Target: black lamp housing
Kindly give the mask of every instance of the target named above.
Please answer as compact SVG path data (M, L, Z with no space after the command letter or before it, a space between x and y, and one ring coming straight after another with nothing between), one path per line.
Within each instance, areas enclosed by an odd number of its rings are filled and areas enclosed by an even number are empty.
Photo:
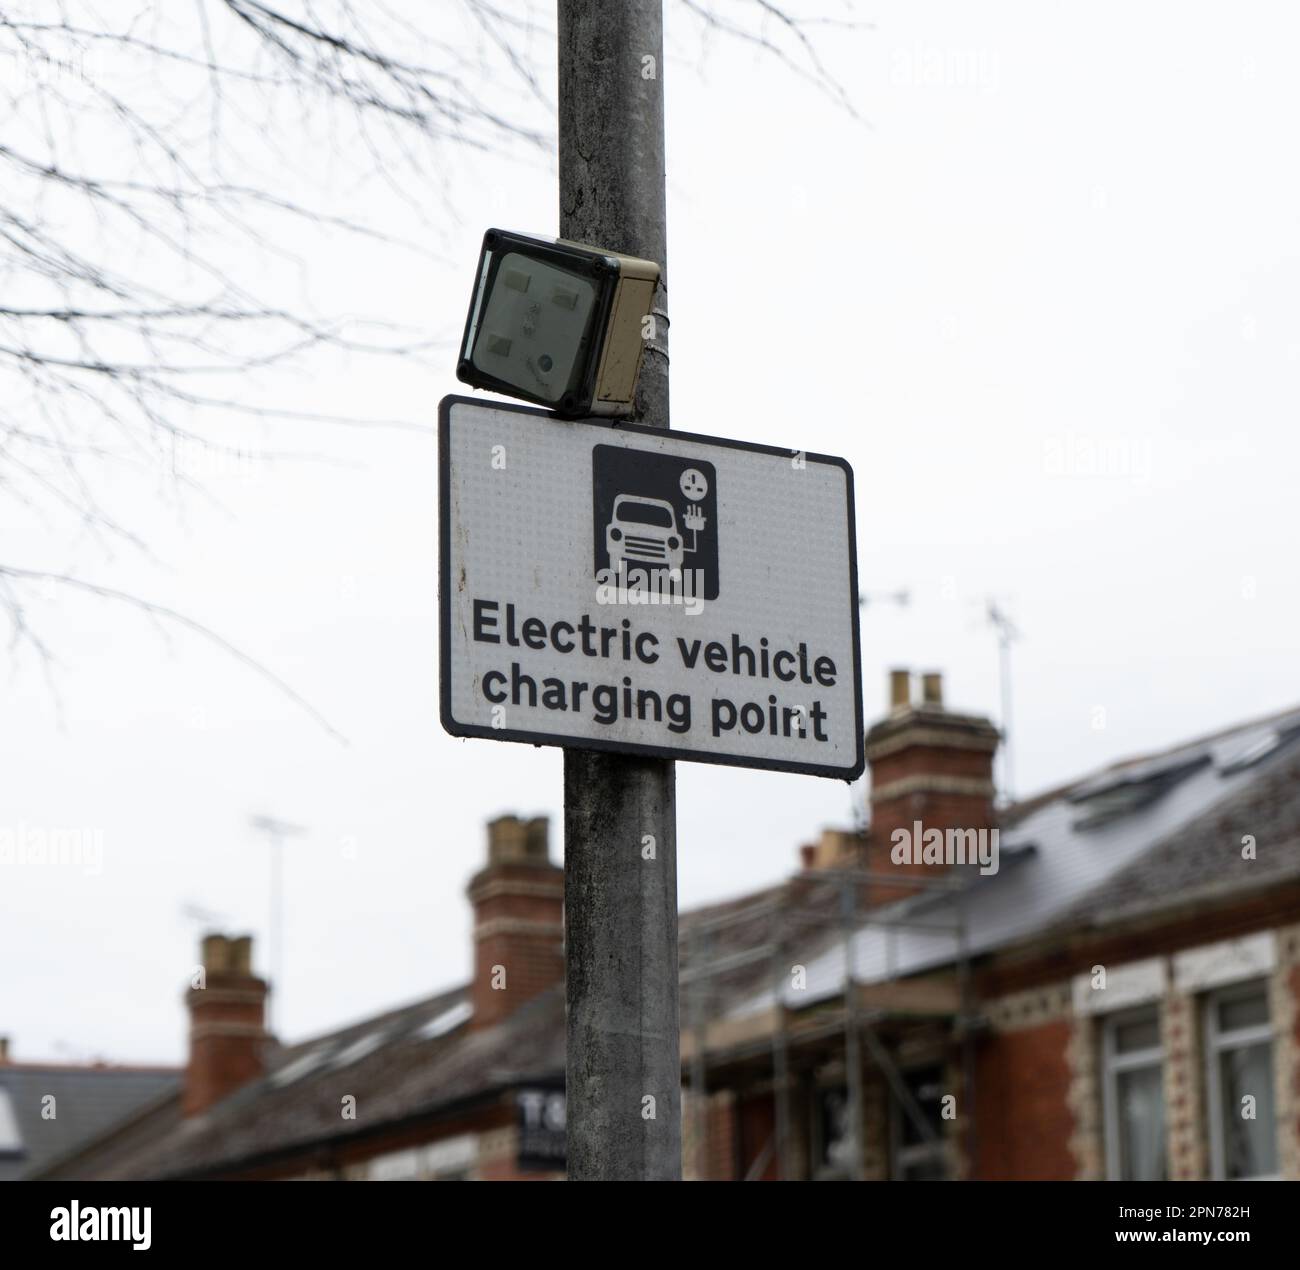
M644 320L650 311L660 271L657 264L565 240L490 229L485 233L456 373L462 382L545 406L566 417L627 414L631 411L645 343Z

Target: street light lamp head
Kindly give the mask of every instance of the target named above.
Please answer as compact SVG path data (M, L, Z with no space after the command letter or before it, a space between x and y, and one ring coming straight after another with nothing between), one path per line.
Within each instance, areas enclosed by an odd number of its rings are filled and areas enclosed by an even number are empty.
M490 229L485 234L457 369L460 381L546 406L567 417L624 415L631 412L644 349L646 317L650 312L660 271L656 263L564 240Z

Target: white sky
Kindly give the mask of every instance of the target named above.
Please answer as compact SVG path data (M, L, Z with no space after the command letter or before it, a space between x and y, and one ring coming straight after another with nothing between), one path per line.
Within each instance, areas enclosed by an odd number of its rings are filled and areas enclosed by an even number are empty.
M857 122L755 51L719 40L706 53L669 5L676 58L667 65L673 424L679 428L845 455L856 468L862 588L912 591L910 607L870 606L862 624L867 719L883 712L888 666L944 670L948 703L997 716L997 654L981 601L999 596L1025 635L1014 651L1016 789L1029 795L1109 761L1297 702L1299 600L1295 562L1300 181L1293 137L1300 101L1292 54L1300 22L1291 6L934 4L870 4L871 30L822 42L863 117ZM276 1022L292 1040L464 980L471 960L465 883L484 857L484 821L505 811L551 815L557 854L562 820L560 752L445 737L437 718L435 450L432 434L283 427L274 443L322 451L341 463L264 466L207 481L220 506L195 498L158 510L156 481L132 509L157 559L70 546L59 561L202 620L291 682L350 740L344 748L277 691L210 645L98 603L61 598L44 609L61 712L34 657L20 656L2 686L0 824L17 833L80 828L103 842L103 871L0 863L0 1024L19 1058L182 1059L185 987L201 927L180 911L195 903L256 934L264 967L268 852L246 821L262 811L311 827L288 848L287 962ZM343 236L312 245L310 290L331 304L454 337L463 321L479 238L487 224L554 232L554 170L462 155L428 179L456 208L435 248L450 264L385 261ZM683 764L678 768L680 897L683 908L772 882L794 868L797 845L850 818L864 791L817 779ZM327 360L278 390L302 408L434 420L439 396L457 390L450 347L427 368Z

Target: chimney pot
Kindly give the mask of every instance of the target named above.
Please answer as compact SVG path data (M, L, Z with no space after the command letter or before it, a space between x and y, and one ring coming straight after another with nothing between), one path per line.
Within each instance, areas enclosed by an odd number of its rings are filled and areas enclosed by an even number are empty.
M911 693L911 675L909 670L900 668L889 671L890 703L892 709L905 709L910 705Z
M213 932L202 939L202 962L208 975L225 975L252 976L251 957L252 940L250 936L233 938Z
M9 1062L9 1052L10 1038L7 1036L0 1036L0 1064L4 1064Z
M243 976L252 976L251 958L252 942L251 936L243 936L229 941L228 950L230 973Z
M938 672L928 672L923 675L922 698L924 704L934 706L942 706L942 674Z
M213 933L205 936L201 942L201 962L207 973L224 973L226 965L228 940L225 936Z
M504 815L488 823L488 865L516 863L549 863L548 844L549 823L547 817L536 817L530 820L524 820L514 815Z

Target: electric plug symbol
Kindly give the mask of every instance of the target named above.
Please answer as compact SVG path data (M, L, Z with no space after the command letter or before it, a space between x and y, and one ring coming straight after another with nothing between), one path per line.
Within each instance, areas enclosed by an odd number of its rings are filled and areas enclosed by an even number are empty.
M682 521L684 528L692 532L692 543L689 549L693 554L698 551L698 535L705 527L707 519L698 505L692 505L685 510L682 516Z

